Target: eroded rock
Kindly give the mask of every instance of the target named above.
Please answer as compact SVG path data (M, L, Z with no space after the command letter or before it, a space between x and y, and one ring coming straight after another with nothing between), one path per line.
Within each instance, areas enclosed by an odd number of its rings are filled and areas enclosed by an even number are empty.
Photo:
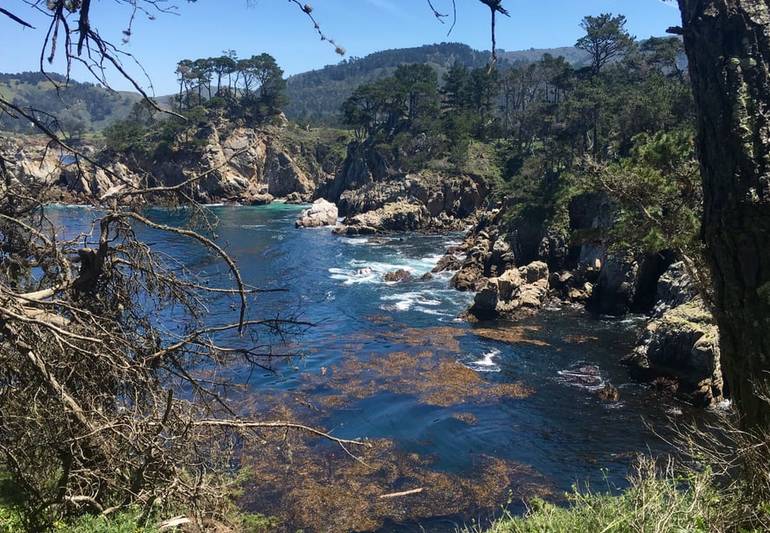
M294 225L299 228L309 228L327 226L332 226L336 224L338 215L338 208L333 204L323 199L319 199L314 202L310 208L303 210Z
M538 261L522 267L509 269L500 276L487 279L485 284L477 293L473 304L469 310L470 315L481 320L487 320L497 318L517 318L531 314L541 308L545 301L549 285L549 273L547 264Z
M708 405L722 399L724 392L724 387L720 364L720 357L718 329L711 315L707 310L699 298L666 311L660 318L654 319L647 325L634 352L626 361L636 366L647 370L653 375L675 379L678 384L677 393L692 399L698 405Z

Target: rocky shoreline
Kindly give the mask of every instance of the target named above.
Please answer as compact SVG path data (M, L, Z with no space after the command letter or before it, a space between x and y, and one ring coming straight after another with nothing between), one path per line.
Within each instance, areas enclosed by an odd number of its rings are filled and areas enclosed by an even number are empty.
M482 213L462 244L448 249L433 272L453 271L450 284L458 290L475 292L474 302L464 316L472 321L515 320L530 316L545 308L574 307L602 317L619 318L632 313L649 317L633 352L621 358L637 378L668 390L694 405L709 406L724 400L726 391L720 368L720 358L717 327L684 264L668 254L655 257L618 258L606 244L594 239L572 240L556 237L553 231L543 228L537 242L528 242L522 237L529 234L538 239L538 234L504 221L502 208ZM612 219L600 198L585 196L574 199L570 209L570 231L573 235L605 229ZM595 214L590 220L582 216L589 211Z
M650 316L634 352L623 358L643 380L663 383L694 404L709 405L724 399L725 389L719 366L718 332L684 267L672 254L619 258L601 238L613 224L613 209L606 197L598 193L585 193L571 200L565 227L555 229L540 221L509 220L510 205L489 206L490 184L480 176L445 174L434 171L404 173L388 167L386 160L361 143L349 143L344 159L330 157L329 150L290 131L287 126L252 129L224 124L202 126L195 144L182 146L161 162L135 161L117 154L101 153L89 146L80 147L98 166L62 154L37 137L4 138L0 150L12 179L29 188L43 190L46 201L77 204L103 204L114 193L132 188L177 185L200 175L192 186L191 196L202 203L268 204L278 199L291 203L315 202L298 217L297 228L326 227L341 237L412 231L439 232L469 230L463 243L446 251L433 272L453 271L450 283L456 290L476 292L473 304L463 316L474 321L523 318L546 307L575 306L595 314L619 317L633 312ZM394 281L403 280L394 272Z

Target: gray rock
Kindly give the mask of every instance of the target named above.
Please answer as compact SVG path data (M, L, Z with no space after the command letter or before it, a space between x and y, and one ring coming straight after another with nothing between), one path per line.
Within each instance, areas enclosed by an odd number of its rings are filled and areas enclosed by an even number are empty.
M402 269L398 269L398 270L386 273L383 277L384 282L402 282L411 281L412 277L411 273L406 270Z
M506 271L500 276L487 279L475 296L473 304L468 312L472 316L478 319L485 320L497 318L520 318L534 313L542 307L547 295L549 284L549 273L547 265L542 262L534 262L529 265L517 269L513 268Z
M656 376L663 376L677 380L679 393L690 398L697 404L708 405L720 400L723 396L723 380L721 372L718 329L711 315L700 300L697 299L667 311L660 317L649 322L634 351L626 361L632 364L650 371Z
M310 208L303 210L295 224L297 228L302 227L306 228L326 226L332 226L336 224L338 215L337 207L333 204L323 199L317 199Z

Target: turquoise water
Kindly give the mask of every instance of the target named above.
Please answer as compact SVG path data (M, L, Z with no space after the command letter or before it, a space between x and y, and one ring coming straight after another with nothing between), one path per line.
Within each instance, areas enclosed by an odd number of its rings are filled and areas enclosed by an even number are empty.
M272 360L272 372L235 367L228 370L231 381L248 385L245 394L266 405L274 398L297 401L296 415L341 437L391 440L396 454L416 454L427 459L422 469L476 482L480 475L479 458L495 458L526 467L527 479L545 487L555 497L578 480L599 488L620 487L636 452L667 452L667 446L654 434L672 414L687 418L687 410L656 397L646 386L634 383L618 360L633 347L641 320L600 320L575 311L548 311L519 325L497 323L473 326L457 318L470 302L472 296L449 289L447 274L422 282L419 277L430 271L447 246L461 240L461 235L398 235L381 238L337 238L328 229L296 230L293 224L300 207L277 204L260 207L214 207L216 240L235 258L247 283L264 288L281 288L287 291L256 295L249 304L259 317L294 316L314 324L289 341L285 350L303 355L297 358ZM383 531L442 530L471 518L487 516L510 499L504 494L494 497L494 505L473 497L450 508L428 504L402 512L383 510L379 526ZM183 238L137 228L141 235L156 249L212 285L222 285L225 267L203 247ZM85 229L97 213L85 208L51 208L48 214L63 236ZM221 323L237 316L230 298L220 296L207 301L212 318ZM282 487L270 487L271 501L247 493L244 503L256 511L274 512L272 506L284 496ZM164 224L184 224L188 211L152 209L147 216ZM385 492L409 489L427 479L414 472L380 486ZM621 402L603 403L594 392L608 382L620 388ZM415 281L394 284L382 282L382 274L400 268L410 270ZM184 327L184 321L172 313L162 316L169 329ZM494 387L517 383L526 394L508 394ZM510 503L514 510L522 509L516 495ZM328 447L318 446L318 454L328 453ZM243 338L231 337L229 342L244 342ZM516 494L516 478L510 480Z

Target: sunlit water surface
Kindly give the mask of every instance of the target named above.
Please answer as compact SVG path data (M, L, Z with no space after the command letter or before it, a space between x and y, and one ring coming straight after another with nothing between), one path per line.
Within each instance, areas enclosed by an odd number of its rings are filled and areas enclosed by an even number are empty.
M632 349L641 319L599 320L574 311L548 311L521 324L470 325L458 318L473 296L449 288L447 274L423 282L419 278L432 269L446 247L462 237L407 234L382 238L337 238L328 229L296 230L293 223L301 207L276 204L262 207L211 207L217 218L216 239L238 263L246 283L263 288L284 288L287 292L260 294L251 299L252 312L260 317L293 316L315 324L283 350L301 352L302 358L273 360L274 372L240 368L229 370L233 383L248 383L248 393L259 406L279 403L302 420L345 438L361 437L389 443L381 461L407 461L393 471L349 465L355 461L319 443L304 450L318 455L305 461L325 465L321 475L306 463L294 477L308 476L295 487L255 485L243 500L252 510L275 514L283 506L306 506L305 512L288 516L290 526L334 531L336 515L370 513L371 519L341 523L339 529L421 530L447 531L471 519L485 518L503 505L520 512L520 493L530 491L556 498L578 481L599 489L620 488L636 454L669 451L656 435L672 412L682 417L682 408L659 399L649 388L633 382L618 360ZM138 228L141 236L212 286L225 284L223 263L203 247L182 237ZM97 213L91 209L52 207L47 213L63 235L85 230ZM230 297L211 297L208 305L212 319L220 323L237 317ZM188 211L152 209L147 214L155 221L172 225L185 223ZM605 403L594 393L608 382L620 388L621 402ZM385 284L382 275L399 268L412 272L415 281ZM423 487L422 494L380 500L377 494ZM316 486L328 491L338 483L341 490L298 502ZM172 314L166 316L168 328L183 327ZM447 500L445 492L455 486L466 487ZM498 462L488 471L490 458Z

